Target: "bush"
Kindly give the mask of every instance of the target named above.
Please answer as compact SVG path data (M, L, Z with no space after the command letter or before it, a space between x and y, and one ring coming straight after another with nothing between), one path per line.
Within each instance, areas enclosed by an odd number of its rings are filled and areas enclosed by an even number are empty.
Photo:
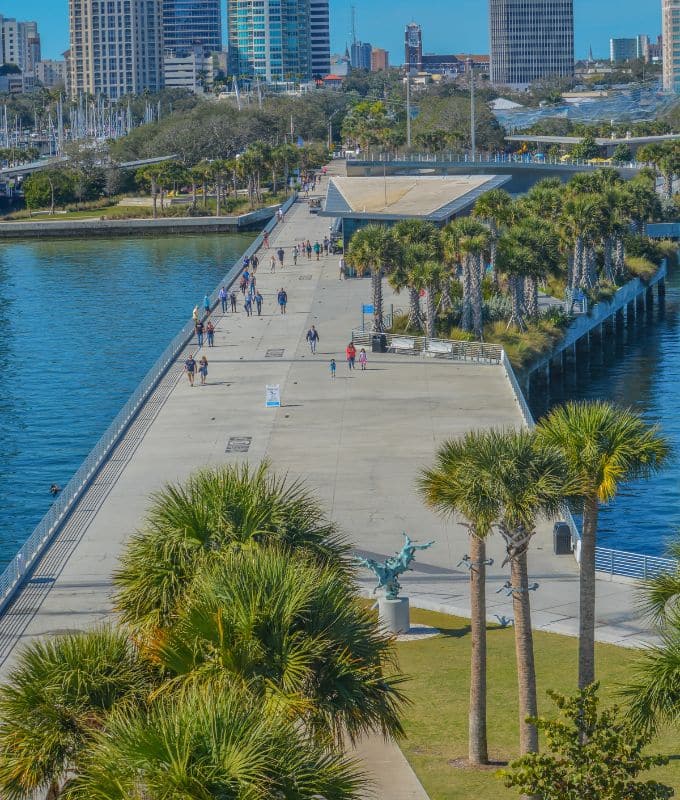
M664 257L664 248L657 242L645 236L635 235L627 235L624 240L625 244L626 256L630 256L642 258L655 262L656 264L660 264Z
M629 272L635 277L639 277L641 280L646 281L650 280L656 273L658 269L658 264L651 261L643 257L627 256L626 259L626 266Z

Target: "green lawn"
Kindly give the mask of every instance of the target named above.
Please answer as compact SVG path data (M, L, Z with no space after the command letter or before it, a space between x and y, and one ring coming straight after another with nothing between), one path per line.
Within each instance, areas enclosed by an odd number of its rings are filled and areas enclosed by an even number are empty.
M468 620L412 609L412 622L435 626L442 631L442 636L419 642L404 642L397 645L400 667L411 678L405 688L413 704L405 713L406 740L400 745L432 800L468 800L472 798L500 800L519 797L517 791L505 789L494 768L482 771L468 769L459 762L467 757L467 711L470 645ZM518 718L513 629L491 628L488 637L488 696L489 708L488 723L490 758L496 762L504 762L517 756ZM552 712L553 707L545 692L550 688L568 694L576 690L577 639L537 632L534 637L541 713ZM608 645L597 645L597 668L603 696L610 700L618 687L630 677L630 669L636 658L636 652ZM674 757L669 765L656 771L653 776L680 791L680 732L667 730L659 739L655 750Z

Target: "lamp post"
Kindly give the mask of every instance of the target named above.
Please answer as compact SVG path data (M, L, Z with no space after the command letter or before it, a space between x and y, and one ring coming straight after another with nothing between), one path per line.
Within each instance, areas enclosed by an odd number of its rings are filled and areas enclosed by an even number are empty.
M474 63L472 58L468 58L468 66L470 73L470 91L471 113L471 155L473 164L476 160L476 130L475 107L475 91L474 68Z

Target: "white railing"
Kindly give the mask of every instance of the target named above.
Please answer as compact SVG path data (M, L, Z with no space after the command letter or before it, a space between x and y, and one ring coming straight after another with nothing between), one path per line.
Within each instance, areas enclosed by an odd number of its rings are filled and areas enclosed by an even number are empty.
M194 334L193 320L183 327L166 348L104 433L42 519L0 576L0 615L4 612L15 593L59 531L118 443L124 435L150 396ZM235 262L211 296L211 310L217 306L219 289L222 285L231 286L241 273L242 259L253 255L262 246L263 234L260 234L239 260ZM282 206L285 213L296 200L295 194ZM264 230L269 233L276 225L276 216L266 226Z
M613 577L617 576L637 580L645 580L649 578L653 578L665 573L677 573L678 565L676 561L672 559L658 557L597 547L595 558L597 572L605 573Z
M473 159L469 153L463 152L417 153L411 154L371 152L348 155L347 160L351 162L376 163L416 163L435 164L439 163L455 165L472 164L490 165L495 164L518 166L553 166L599 169L606 167L625 169L640 169L649 165L639 162L629 162L621 164L610 164L594 163L586 159L572 159L564 160L560 158L546 157L542 159L531 158L504 153L488 153L478 152Z
M374 337L382 337L382 346L386 351L458 361L492 364L500 364L504 353L503 348L499 345L465 341L433 338L404 334L376 333L367 331L353 330L352 339L355 344L364 347L373 347Z

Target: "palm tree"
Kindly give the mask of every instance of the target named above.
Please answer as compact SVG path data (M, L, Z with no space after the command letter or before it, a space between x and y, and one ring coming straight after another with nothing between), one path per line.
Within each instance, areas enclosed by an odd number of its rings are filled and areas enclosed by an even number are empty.
M567 490L566 463L558 450L538 447L534 433L523 430L505 432L493 431L489 433L490 447L497 457L493 477L496 497L501 506L498 528L505 542L507 555L504 564L510 563L511 573L508 590L512 594L519 698L520 749L522 754L538 751L538 733L535 725L528 720L538 715L535 667L529 593L528 561L527 556L530 542L535 533L537 518L543 516L550 518L557 513Z
M66 635L32 643L22 650L6 684L0 687L0 791L3 797L14 800L33 797L35 792L47 790L47 800L54 800L60 795L67 777L78 765L97 731L105 728L110 714L118 707L126 711L143 703L152 687L151 670L140 659L123 634L106 628L87 633Z
M364 787L364 780L355 763L340 755L327 751L303 732L275 705L264 706L246 694L231 688L216 694L206 691L188 692L179 702L174 697L156 703L147 713L113 715L107 733L98 737L81 770L70 785L68 795L73 800L126 800L142 796L147 800L229 798L233 800L311 800L320 796L332 800L355 800Z
M159 180L163 176L163 164L156 163L143 168L137 171L136 176L137 181L146 181L150 183L150 189L153 206L153 218L157 219L157 201L159 189Z
M347 575L332 566L320 566L307 555L292 555L289 551L255 544L213 556L196 577L173 625L148 641L145 651L172 676L165 689L175 691L186 686L207 685L218 693L222 687L240 686L262 698L276 696L283 706L292 699L306 729L319 738L341 744L344 735L353 740L375 729L387 736L402 734L399 712L404 700L399 688L404 678L396 669L391 639L359 598Z
M374 311L373 328L375 332L384 332L382 285L383 274L391 271L400 258L400 249L391 231L385 226L373 224L361 229L355 233L350 243L347 256L348 263L364 274L370 271L372 282L373 305Z
M299 483L277 478L265 463L252 470L247 465L222 467L198 472L183 485L170 485L155 496L143 530L131 538L114 577L117 590L117 605L123 620L137 630L147 633L170 622L191 581L199 568L221 550L251 542L276 543L293 551L309 551L321 562L345 566L348 548L333 524L329 522L316 499Z
M438 229L431 223L422 220L411 219L398 222L392 230L396 240L402 249L402 257L398 262L390 281L397 290L407 287L409 292L409 326L417 329L421 327L420 301L420 287L418 283L418 270L420 265L427 261L435 261L441 258L442 252L441 240ZM447 282L442 280L442 290L447 294Z
M193 167L191 171L193 182L194 196L196 183L200 182L202 187L203 197L203 205L205 209L207 207L208 193L208 183L211 177L212 169L211 165L208 161L204 160ZM194 208L196 204L196 200L194 198Z
M582 194L576 194L567 196L563 208L562 224L569 239L573 244L573 265L568 278L568 288L573 289L578 287L591 288L594 284L592 270L594 245L602 228L602 220L604 213L602 200L597 196Z
M422 289L426 295L426 335L430 338L436 337L436 318L437 314L436 295L447 279L446 270L438 261L418 261L409 272L409 281L413 291L419 293Z
M481 340L483 335L483 302L482 293L483 257L490 247L490 232L484 225L470 218L462 218L449 224L443 231L443 248L448 261L462 264L463 272L463 302L461 326L465 331L473 331L476 337Z
M660 205L653 181L642 175L638 176L626 184L624 190L625 206L635 226L636 231L640 234L645 235L647 222L659 215Z
M481 431L467 433L462 439L446 441L438 450L434 466L423 472L419 480L419 489L427 504L447 516L461 514L467 521L470 545L469 564L471 619L471 655L469 713L469 760L471 764L488 764L487 725L486 605L485 588L487 559L485 542L501 510L493 479L497 463L497 454L493 448L489 434Z
M482 195L474 206L473 215L487 225L490 231L490 259L493 282L497 285L496 259L497 245L501 229L510 222L512 203L512 197L502 189L494 189Z
M600 503L612 502L622 483L636 479L649 477L663 466L669 455L669 444L655 426L649 426L638 414L605 402L567 403L555 409L539 423L537 430L538 442L545 446L557 448L565 458L573 488L572 492L583 504L583 527L580 551L579 683L579 688L585 688L595 681L594 641L595 635L595 554Z

